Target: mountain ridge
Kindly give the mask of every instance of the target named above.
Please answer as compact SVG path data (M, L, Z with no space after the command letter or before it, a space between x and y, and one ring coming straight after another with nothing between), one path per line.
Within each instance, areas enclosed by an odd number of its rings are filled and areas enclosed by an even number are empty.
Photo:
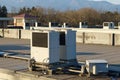
M4 5L8 8L8 12L9 10L10 12L13 7L18 8L26 7L30 7L30 8L34 6L39 6L45 8L53 8L57 10L63 11L68 9L73 10L77 10L82 8L86 8L88 7L93 8L99 10L115 11L118 10L119 12L120 8L120 5L116 5L108 2L106 1L101 1L85 0L63 0L65 1L57 0L0 0L0 5Z

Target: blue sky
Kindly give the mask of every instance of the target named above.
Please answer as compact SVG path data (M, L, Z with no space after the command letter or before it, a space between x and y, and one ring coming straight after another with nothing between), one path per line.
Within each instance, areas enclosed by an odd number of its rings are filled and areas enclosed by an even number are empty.
M120 0L93 0L96 1L106 1L116 4L120 4Z

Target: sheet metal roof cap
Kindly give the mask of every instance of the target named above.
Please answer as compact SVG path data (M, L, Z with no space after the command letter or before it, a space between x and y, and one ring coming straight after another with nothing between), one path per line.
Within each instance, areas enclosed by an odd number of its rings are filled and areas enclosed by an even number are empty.
M12 18L0 17L0 21L6 21L13 20L13 18Z
M85 60L88 61L90 63L107 63L107 61L102 59L101 60L99 59L100 60L96 59L94 60Z
M37 17L27 14L21 14L19 15L13 17L15 18L35 18Z

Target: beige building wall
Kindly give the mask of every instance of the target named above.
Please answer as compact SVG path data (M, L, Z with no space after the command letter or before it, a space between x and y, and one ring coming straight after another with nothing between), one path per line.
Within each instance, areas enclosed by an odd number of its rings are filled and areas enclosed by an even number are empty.
M35 24L36 20L32 20L31 18L14 18L14 26L22 26L24 30L25 29L28 27L35 26ZM29 25L26 25L27 22Z
M23 20L25 19L23 18L14 18L14 26L24 26Z

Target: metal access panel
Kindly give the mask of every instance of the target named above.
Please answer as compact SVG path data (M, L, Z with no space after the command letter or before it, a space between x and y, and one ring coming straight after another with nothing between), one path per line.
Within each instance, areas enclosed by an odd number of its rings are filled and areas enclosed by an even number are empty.
M32 35L32 46L41 47L48 47L48 34L46 33L39 33L33 32Z
M114 29L115 27L114 23L112 22L110 22L109 29Z
M76 59L76 31L68 30L67 30L66 43L66 49L67 59L70 60L72 59Z
M67 59L66 48L66 35L65 31L60 31L59 34L59 39L60 51L60 59L65 60Z
M63 60L69 60L76 59L76 32L71 30L62 30L64 31L60 32L60 59Z
M66 43L65 32L60 32L60 36L59 41L60 45L64 45L62 46L66 45Z
M31 58L34 58L36 62L43 63L49 63L47 64L59 62L59 33L54 31L45 31L41 32L37 31L39 32L32 32L31 47Z

